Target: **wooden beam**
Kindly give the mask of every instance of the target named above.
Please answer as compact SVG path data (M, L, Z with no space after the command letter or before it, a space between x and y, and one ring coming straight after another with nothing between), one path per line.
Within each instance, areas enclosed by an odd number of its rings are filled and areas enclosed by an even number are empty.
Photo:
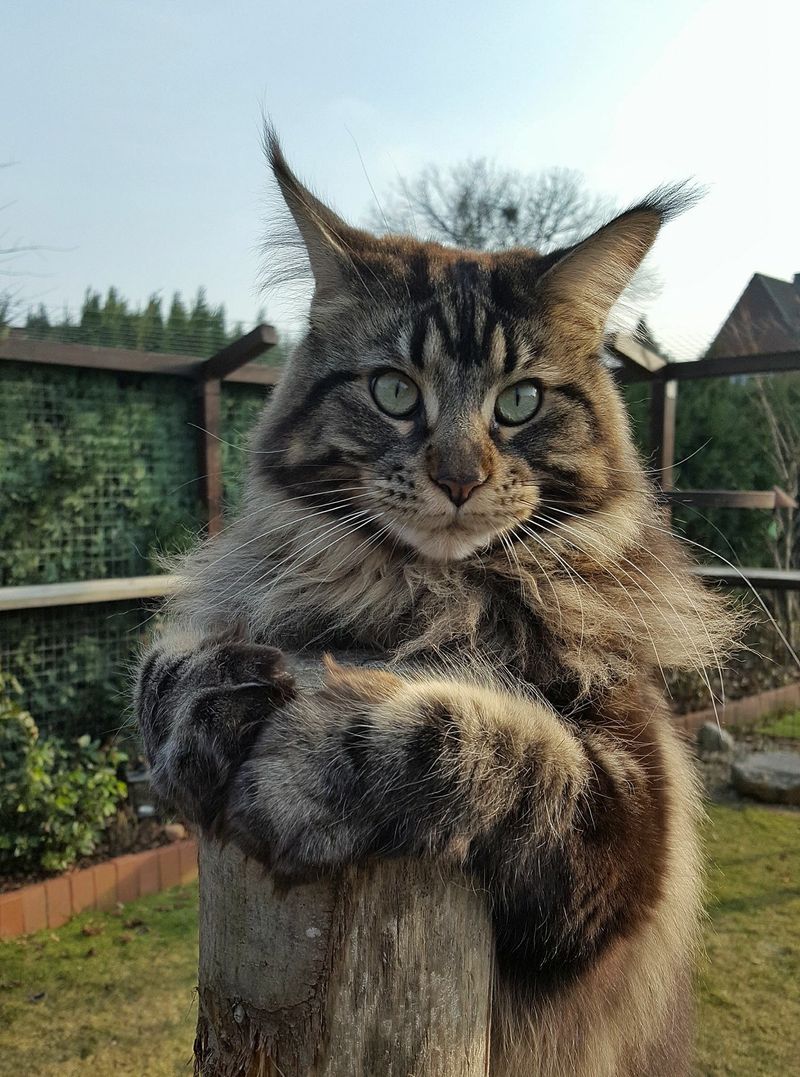
M11 330L9 337L0 340L0 360L131 373L159 374L194 379L204 376L205 363L213 361L194 356L171 353L159 353L121 348L112 348L60 343L52 340L36 340L27 338L21 330ZM223 375L223 379L235 382L270 386L276 383L281 373L280 368L245 362ZM241 340L260 335L262 339L261 351L256 351L256 337L248 346L248 358L252 358L273 345L265 339L275 332L271 326L262 325ZM216 355L224 355L226 348ZM229 358L229 366L235 360Z
M760 374L776 374L800 371L800 350L772 353L762 353L740 356L718 356L690 361L668 363L665 367L653 372L635 363L626 363L614 373L622 383L647 382L663 377L681 381L710 378L744 376Z
M797 502L777 486L768 491L689 490L664 490L664 498L672 504L682 504L691 506L711 508L736 508L774 510L778 508L798 508Z
M165 596L174 592L178 588L179 577L171 575L148 576L80 581L65 583L0 587L0 611L31 609L145 599Z
M622 363L625 369L633 374L632 380L640 380L635 376L641 374L643 380L648 380L666 365L666 360L643 344L629 333L618 333L611 338L607 346L612 355Z
M783 352L755 354L751 355L704 358L689 362L674 363L669 365L669 377L681 380L689 380L712 377L729 377L760 374L770 374L800 371L800 350Z
M179 585L179 577L174 575L154 575L148 576L80 581L64 583L0 587L0 612L78 605L100 604L121 601L133 601L167 596L175 592ZM748 569L735 570L725 567L701 565L694 568L696 574L710 580L742 585L740 572L758 589L800 589L800 570Z
M202 363L198 375L201 379L224 379L250 361L277 344L277 335L273 326L261 323L251 331L230 344Z
M282 366L270 366L253 363L248 363L223 378L225 383L241 383L266 386L274 386L279 380L283 370Z
M137 373L152 373L174 375L184 377L194 377L203 363L197 357L170 353L158 353L129 349L70 344L49 340L29 339L13 330L8 339L0 341L0 359L31 363Z
M662 489L667 490L671 489L674 483L675 429L677 397L677 383L670 379L657 378L651 382L650 417L650 448L654 466Z
M747 588L748 584L757 590L800 590L800 570L787 570L752 568L735 569L725 566L698 565L693 569L694 573L705 580L722 583L735 587Z
M201 381L198 387L198 462L201 481L201 494L206 511L208 534L213 537L223 529L223 491L221 445L221 383L217 378Z
M800 507L796 499L778 486L774 486L773 491L775 498L775 508L796 509Z

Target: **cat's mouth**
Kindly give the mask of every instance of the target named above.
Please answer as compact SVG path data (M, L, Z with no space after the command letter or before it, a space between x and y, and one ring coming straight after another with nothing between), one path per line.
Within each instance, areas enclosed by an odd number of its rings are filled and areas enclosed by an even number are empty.
M444 562L462 560L479 550L487 548L496 536L497 528L472 525L468 528L457 515L435 528L421 528L409 523L399 522L395 523L392 529L404 543L429 560Z
M520 507L510 496L503 497L491 496L492 491L480 491L481 496L470 498L466 504L457 504L442 497L440 491L432 491L433 496L411 498L411 503L405 494L399 501L396 492L380 487L375 501L389 535L389 542L397 539L424 558L441 563L463 560L480 551L488 549L501 535L512 530L524 519Z

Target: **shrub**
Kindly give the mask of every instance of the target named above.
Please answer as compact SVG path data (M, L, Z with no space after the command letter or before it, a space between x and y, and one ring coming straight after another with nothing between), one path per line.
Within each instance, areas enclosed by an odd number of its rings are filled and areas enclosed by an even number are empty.
M20 705L21 688L16 679L0 672L0 874L14 874L63 871L72 866L78 858L92 853L126 792L126 784L118 778L118 769L127 757L117 749L103 747L86 734L71 744L54 737L40 737L34 718Z

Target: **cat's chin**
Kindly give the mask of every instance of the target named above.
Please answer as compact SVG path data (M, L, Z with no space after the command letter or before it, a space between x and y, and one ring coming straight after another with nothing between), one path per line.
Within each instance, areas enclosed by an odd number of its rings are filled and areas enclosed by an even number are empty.
M413 547L419 554L432 561L447 562L462 560L489 544L493 536L491 532L473 534L454 528L429 532L402 525L398 530L400 538L409 546Z

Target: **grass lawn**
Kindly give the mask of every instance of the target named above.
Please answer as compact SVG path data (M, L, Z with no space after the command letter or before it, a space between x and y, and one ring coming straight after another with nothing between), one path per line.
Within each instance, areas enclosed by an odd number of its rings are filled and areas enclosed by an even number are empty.
M785 1077L800 1073L800 814L753 807L713 806L706 838L710 856L711 920L706 935L707 959L699 975L699 1032L697 1073L703 1077Z
M762 734L774 737L800 739L800 711L795 711L788 714L773 716L767 719L757 731Z
M197 887L176 888L126 905L119 914L84 914L58 930L0 944L0 1076L12 1077L189 1077L195 1018Z
M86 914L57 931L0 944L0 1077L174 1077L188 1074L195 1015L196 887L176 889L126 906L120 914ZM706 942L708 959L699 976L698 1077L786 1077L800 1069L800 813L716 806L711 809L706 841L712 862L710 919Z

